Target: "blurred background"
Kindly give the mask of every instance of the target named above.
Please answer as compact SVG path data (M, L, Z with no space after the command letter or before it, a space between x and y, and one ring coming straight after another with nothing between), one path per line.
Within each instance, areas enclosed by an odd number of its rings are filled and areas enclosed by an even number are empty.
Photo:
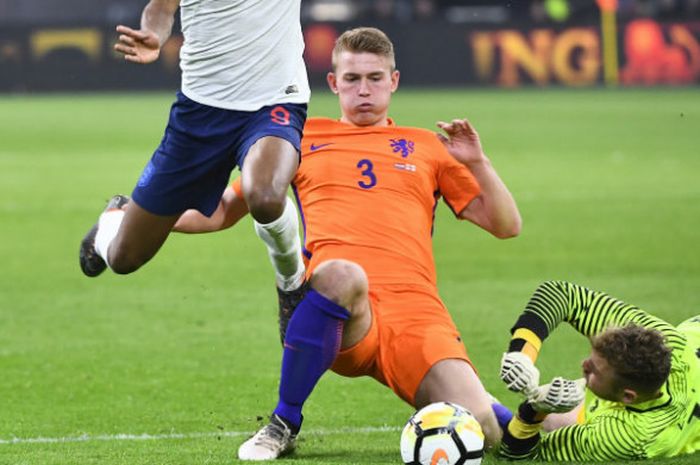
M182 39L177 25L158 62L145 66L129 64L112 52L117 23L137 27L145 0L0 0L0 464L163 465L231 465L238 445L266 418L276 399L280 359L276 320L277 306L270 265L250 219L220 234L173 235L150 264L128 277L107 273L94 281L83 276L78 267L78 244L114 193L128 194L160 139L179 80L178 54ZM608 292L676 324L700 312L700 163L698 137L700 121L700 0L551 0L483 1L431 0L302 0L307 65L314 88L309 115L338 115L337 97L324 90L334 39L350 26L373 25L384 29L395 43L403 89L393 97L391 115L400 125L433 128L439 119L467 116L476 126L489 156L516 199L525 221L521 237L500 242L474 227L455 221L446 205L436 208L434 246L440 290L487 389L512 408L520 402L497 377L511 325L537 285L547 279L565 279ZM298 465L397 464L399 431L413 410L376 382L326 375L307 404L304 433L297 456L281 464ZM564 326L546 342L539 364L543 378L580 376L580 360L588 354L588 341ZM698 465L697 455L648 464ZM484 465L498 463L487 455Z
M383 28L396 43L399 68L404 72L403 84L419 86L507 86L535 85L594 86L602 83L629 85L697 84L700 80L700 0L518 0L510 1L462 0L306 0L301 3L307 47L306 56L313 86L322 85L329 66L329 52L337 35L351 26L372 25ZM137 26L145 0L0 0L0 91L147 89L175 89L179 82L178 55L181 39L176 24L173 36L164 48L162 58L156 65L143 67L128 65L111 51L116 23Z

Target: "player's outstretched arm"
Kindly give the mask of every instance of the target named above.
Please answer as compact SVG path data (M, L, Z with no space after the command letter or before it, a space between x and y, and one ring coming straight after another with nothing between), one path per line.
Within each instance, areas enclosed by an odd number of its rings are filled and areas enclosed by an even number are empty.
M544 341L549 335L561 322L573 319L581 313L586 311L590 306L585 299L577 298L576 291L580 287L564 281L548 281L539 285L531 297L523 313L521 313L511 329L512 336L507 349L501 360L500 377L510 390L529 395L539 382L539 372L534 366Z
M124 55L125 60L136 63L145 64L156 61L159 56L161 47L170 36L174 20L174 15L179 6L180 0L151 0L144 8L141 19L141 30L136 30L120 24L115 28L119 34L118 42L114 46L114 50Z
M585 337L595 336L610 326L620 327L633 324L658 330L668 338L673 338L676 331L673 326L633 305L615 298L603 292L593 290L567 281L546 281L539 285L526 305L525 310L519 317L512 329L514 335L521 328L530 329L541 342L561 323L566 322Z
M670 347L675 347L680 338L676 328L664 321L634 306L614 298L602 292L592 290L576 284L564 281L546 281L539 285L511 329L512 336L501 364L500 377L511 390L524 393L530 390L538 373L533 369L543 342L561 323L566 322L583 335L589 337L595 336L609 326L621 327L631 323L660 331L666 337Z
M235 224L248 213L248 208L243 198L237 196L235 191L230 185L224 192L217 208L210 218L195 210L188 210L182 214L173 228L173 231L185 233L201 233L218 231L232 227Z
M482 147L478 133L467 119L455 119L451 123L441 122L437 124L448 136L438 135L444 146L455 159L469 168L481 187L481 193L458 215L462 218L466 219L488 231L495 236L501 238L508 238L516 236L520 233L522 221L518 208L510 192L484 153Z
M585 380L572 380L556 377L550 383L536 388L521 405L505 430L500 449L500 454L511 459L522 459L529 458L536 454L540 445L540 434L544 420L550 413L562 413L571 411L581 404L585 396Z

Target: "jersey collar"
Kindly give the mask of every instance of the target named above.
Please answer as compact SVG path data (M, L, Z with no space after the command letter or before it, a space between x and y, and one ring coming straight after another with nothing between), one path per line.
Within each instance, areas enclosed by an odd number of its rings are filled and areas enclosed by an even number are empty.
M386 127L391 128L396 127L396 125L393 119L389 117L388 116L386 121L388 125L384 126L364 126L366 127L360 126L356 126L352 124L343 122L339 119L335 120L336 123L347 126L351 128L381 128Z
M661 393L660 397L636 404L630 405L626 405L626 409L631 411L638 412L643 412L656 409L665 407L671 403L672 399L671 395L668 392L668 382L662 386Z

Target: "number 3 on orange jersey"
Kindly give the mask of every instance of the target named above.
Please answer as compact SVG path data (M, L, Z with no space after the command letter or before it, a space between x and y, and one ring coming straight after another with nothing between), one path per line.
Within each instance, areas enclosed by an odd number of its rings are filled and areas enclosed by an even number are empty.
M377 180L376 176L373 171L373 163L368 159L361 159L357 164L357 168L364 170L360 173L363 177L367 177L367 181L363 180L357 182L359 186L364 189L369 189L373 187L377 184Z

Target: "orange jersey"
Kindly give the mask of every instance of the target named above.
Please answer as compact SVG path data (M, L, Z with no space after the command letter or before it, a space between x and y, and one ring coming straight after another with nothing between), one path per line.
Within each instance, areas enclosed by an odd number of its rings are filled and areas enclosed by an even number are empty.
M458 332L437 292L436 274L432 249L433 220L438 200L442 197L457 215L480 193L480 187L471 172L451 156L434 133L424 129L397 127L390 121L389 127L359 127L324 118L311 118L306 121L302 143L302 162L292 184L302 218L308 277L321 262L333 259L348 259L363 267L368 276L373 317L369 333L355 346L340 352L331 369L345 376L369 375L387 385L411 405L415 404L414 396L425 375L434 364L443 359L458 359L470 362ZM238 196L242 196L238 179L233 186Z
M434 216L438 200L443 197L455 214L459 214L480 192L479 184L469 170L450 155L433 132L416 128L398 127L389 119L389 127L358 127L327 118L309 118L306 123L302 143L302 162L292 184L300 209L304 230L304 254L309 261L308 274L323 261L339 258L353 261L364 267L371 285L402 284L436 287L436 274L432 249L432 236Z

